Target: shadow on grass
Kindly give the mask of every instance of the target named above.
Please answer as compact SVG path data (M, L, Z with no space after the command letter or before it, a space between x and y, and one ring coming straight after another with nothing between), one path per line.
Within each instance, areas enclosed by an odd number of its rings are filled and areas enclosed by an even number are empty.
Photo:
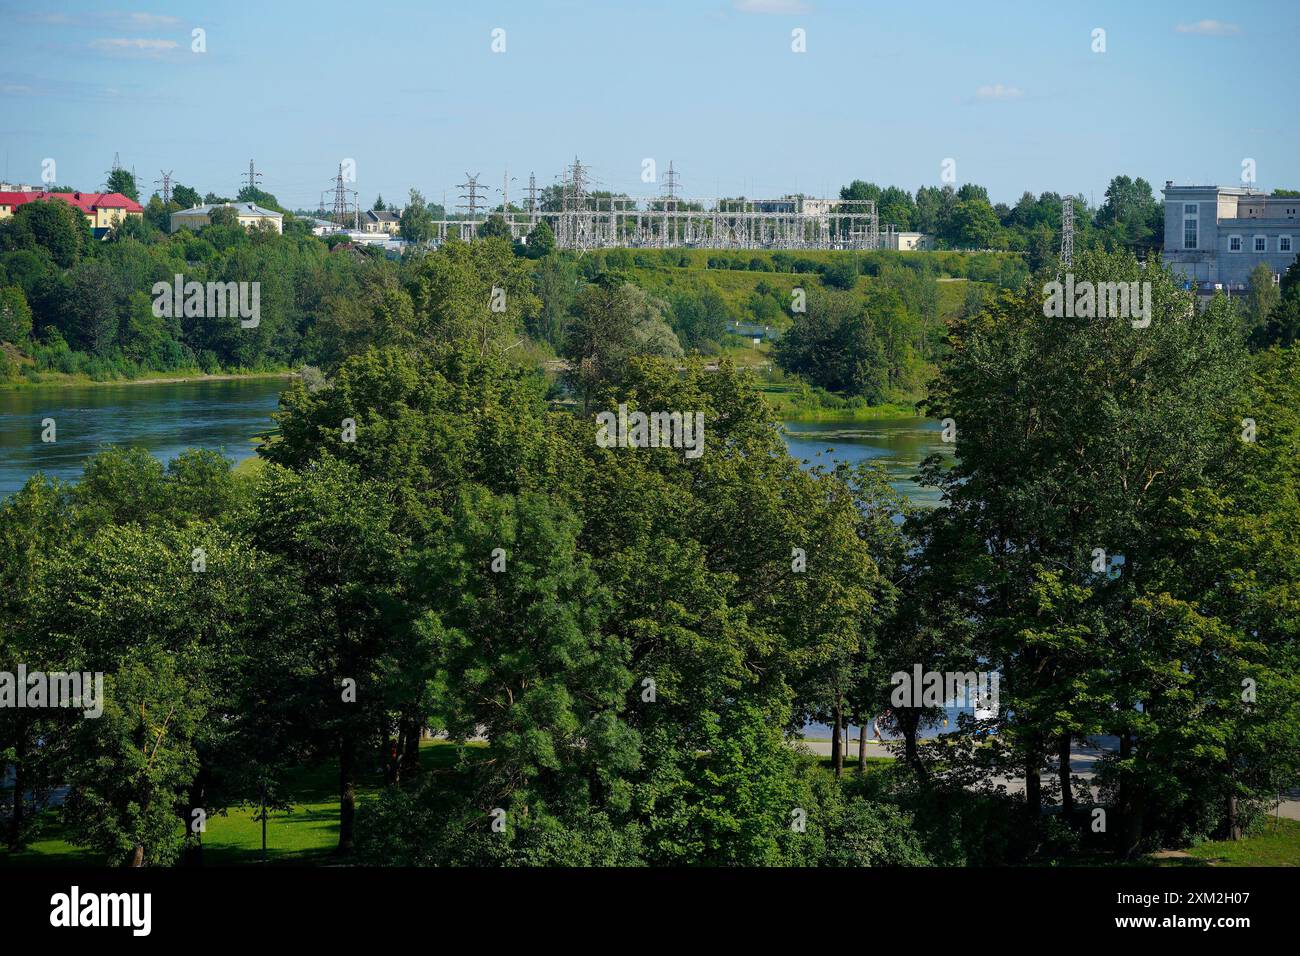
M286 776L284 789L293 805L290 811L272 811L267 818L267 865L318 865L332 863L339 830L338 773L336 761L323 761L316 765L296 769ZM257 806L238 806L208 817L203 842L204 865L257 865L263 862L261 847L261 823L256 818ZM56 809L39 813L27 846L14 854L0 846L0 867L57 866L107 866L105 856L87 851L66 841L68 834ZM487 753L485 745L473 743L461 748L443 741L427 740L420 744L420 769L422 774L455 774L462 759L479 759ZM358 782L357 797L359 805L372 798L383 786L383 774L377 769L364 774Z

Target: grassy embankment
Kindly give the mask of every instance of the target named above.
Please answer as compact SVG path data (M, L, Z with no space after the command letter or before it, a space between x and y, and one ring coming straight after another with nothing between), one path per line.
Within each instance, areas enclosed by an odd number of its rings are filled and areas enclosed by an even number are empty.
M767 251L721 254L708 250L682 250L676 264L668 264L653 254L633 254L633 265L625 269L635 282L652 294L668 300L681 293L699 294L708 287L715 290L727 307L729 315L748 323L754 322L754 303L765 298L774 303L788 303L793 289L821 286L823 280L814 272L775 272L774 253ZM722 353L740 367L754 370L764 396L783 419L846 421L917 416L917 394L895 402L872 405L859 398L836 395L781 372L772 362L772 344L732 333ZM941 325L958 315L966 298L969 279L945 274L945 270L963 268L967 262L957 253L907 253L916 263L927 257L939 264L938 315L931 319ZM794 254L803 265L829 263L858 253L819 251ZM777 331L784 331L792 321L787 311L770 312L767 324ZM864 302L874 277L861 274L851 292ZM718 260L744 259L749 268L722 268ZM977 282L991 293L995 287L992 282ZM764 263L771 271L753 268L754 263Z
M167 370L167 371L140 369L128 376L117 372L106 375L94 375L84 372L64 372L53 369L37 369L35 361L9 343L0 343L0 367L8 367L10 375L0 375L0 392L51 387L90 387L108 385L143 385L239 379L280 378L292 377L296 373L287 366L253 370L235 369L209 373L197 368Z

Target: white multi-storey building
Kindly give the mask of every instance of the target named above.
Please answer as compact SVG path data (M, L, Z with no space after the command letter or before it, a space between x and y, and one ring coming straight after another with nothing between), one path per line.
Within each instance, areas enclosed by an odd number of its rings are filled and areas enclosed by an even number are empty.
M1220 287L1235 291L1245 288L1251 271L1265 263L1278 277L1295 261L1300 241L1300 197L1274 197L1251 189L1210 186L1177 186L1167 181L1165 188L1165 224L1164 261L1186 277L1195 289L1210 290Z

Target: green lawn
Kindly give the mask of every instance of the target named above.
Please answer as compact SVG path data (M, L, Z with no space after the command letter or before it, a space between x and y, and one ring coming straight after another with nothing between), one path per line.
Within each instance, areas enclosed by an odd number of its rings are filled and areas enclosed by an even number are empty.
M1171 858L1158 861L1161 865L1208 865L1228 867L1262 866L1267 867L1300 866L1300 821L1270 818L1240 841L1212 841L1199 844L1185 851L1192 858Z
M872 771L895 763L894 758L869 756L866 759L866 769L868 773ZM856 773L858 769L858 759L855 750L850 754L846 756L843 769L844 774ZM834 766L830 755L822 755L817 757L819 767L829 772L833 772Z
M337 845L339 815L337 785L337 767L333 762L295 772L287 783L294 798L290 811L272 811L267 822L267 859L273 863L304 864L324 862ZM205 864L249 864L261 859L261 823L254 819L256 807L232 808L225 814L209 817L203 840ZM45 813L36 839L24 850L14 855L0 848L0 865L102 865L102 858L71 845L62 838L64 832L54 813ZM457 748L443 741L424 741L421 746L421 771L450 768L455 764ZM358 785L358 803L371 798L381 787L381 779L371 776Z

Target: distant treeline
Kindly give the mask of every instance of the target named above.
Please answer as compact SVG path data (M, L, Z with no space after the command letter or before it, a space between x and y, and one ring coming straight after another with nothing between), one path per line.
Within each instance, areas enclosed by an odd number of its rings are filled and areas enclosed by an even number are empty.
M1012 205L991 202L986 187L973 184L922 187L913 194L904 189L856 180L840 191L840 199L876 201L882 226L894 225L901 231L917 231L930 235L940 248L993 249L1025 252L1030 269L1035 271L1047 264L1059 248L1063 193L1045 192L1036 197L1027 191ZM1112 251L1124 248L1140 255L1162 247L1164 226L1163 202L1157 199L1149 182L1120 175L1113 178L1107 188L1103 204L1095 208L1082 196L1074 195L1074 225L1076 247L1099 247Z

